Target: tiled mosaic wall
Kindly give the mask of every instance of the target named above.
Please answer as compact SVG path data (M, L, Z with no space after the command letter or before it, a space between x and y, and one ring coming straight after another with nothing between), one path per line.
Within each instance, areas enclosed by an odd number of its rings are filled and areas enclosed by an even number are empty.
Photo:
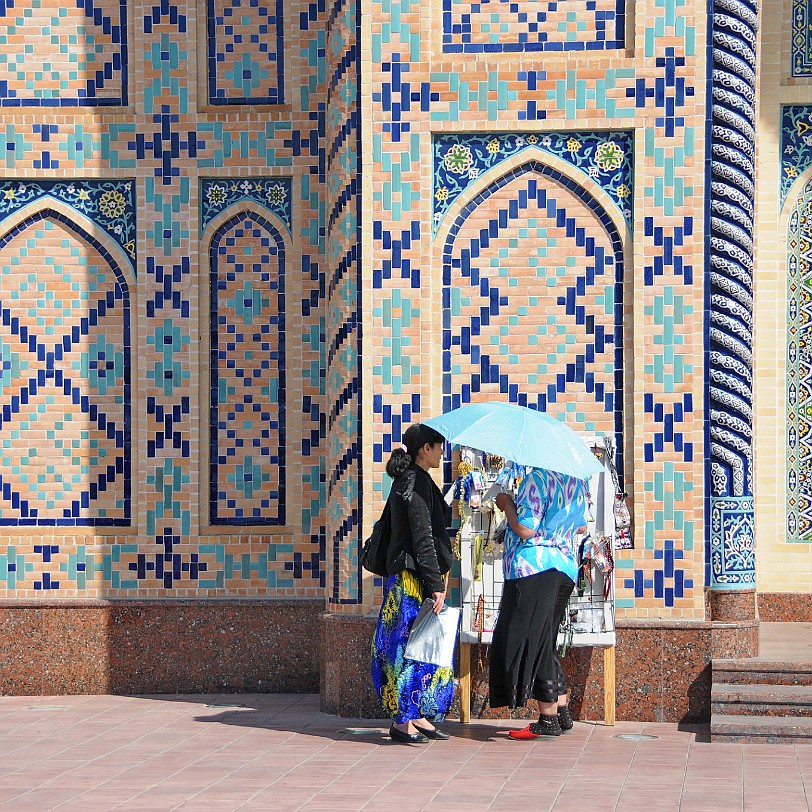
M0 521L8 533L0 552L0 597L323 596L326 579L323 448L326 383L324 376L325 129L328 88L326 49L329 10L316 3L91 3L70 9L47 1L3 6L0 106L4 137L0 213L0 333L3 470L0 485ZM339 39L333 45L335 67L351 47Z
M438 35L439 3L428 14L414 2L372 2L370 100L365 98L370 150L374 158L371 315L373 368L367 387L375 391L370 468L375 488L389 450L407 423L443 409L450 402L482 399L491 393L518 402L543 402L582 429L623 435L626 483L635 512L636 550L618 555L618 605L623 615L702 617L705 574L703 467L703 222L705 129L706 5L674 2L636 4L629 34L607 36L602 47L545 52L543 61L473 48L464 66L447 55L448 25ZM505 9L501 42L519 42L518 51L530 51L527 21ZM474 18L487 7L452 3L450 10L460 18L458 39L474 39ZM616 156L629 175L611 191L600 180ZM449 205L448 173L466 177L466 190ZM593 18L582 16L582 44L597 41ZM426 157L441 140L449 161L435 160L429 177ZM439 320L445 319L445 343L433 347ZM487 161L489 143L504 160ZM551 22L547 42L562 32ZM598 135L597 143L585 144L583 133ZM443 289L450 312L438 306Z
M703 617L710 538L706 535L705 280L707 5L688 1L532 3L384 0L320 2L98 3L65 13L54 0L43 0L30 15L7 3L0 94L5 141L0 237L3 468L0 521L15 528L0 553L0 596L319 596L349 612L371 607L375 593L357 565L358 545L382 501L384 461L408 424L455 404L496 396L549 409L585 432L615 435L635 520L635 549L617 556L619 612L634 616ZM36 262L36 288L19 268ZM37 106L37 124L23 109Z
M808 214L812 168L812 90L810 74L809 4L803 0L770 0L761 7L761 48L759 116L756 280L755 311L755 440L756 474L757 584L759 594L770 593L769 600L759 601L762 620L808 620L808 597L812 589L812 559L809 554L810 546L809 425L808 407L810 378L807 338L810 327L809 301Z

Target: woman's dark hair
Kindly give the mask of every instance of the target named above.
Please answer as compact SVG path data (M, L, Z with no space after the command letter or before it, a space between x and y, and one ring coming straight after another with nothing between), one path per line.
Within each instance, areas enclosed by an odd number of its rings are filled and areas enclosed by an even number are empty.
M433 428L421 423L414 423L404 433L402 443L406 446L406 450L399 446L394 449L386 465L386 473L394 479L402 475L417 458L418 453L425 444L435 445L444 442L445 438Z

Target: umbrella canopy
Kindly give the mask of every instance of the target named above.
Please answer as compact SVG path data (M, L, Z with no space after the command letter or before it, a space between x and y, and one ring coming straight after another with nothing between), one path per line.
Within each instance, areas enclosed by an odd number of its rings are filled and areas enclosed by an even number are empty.
M422 422L437 431L454 444L463 445L506 458L518 464L542 468L585 479L604 470L602 465L586 445L569 426L545 413L517 405L500 402L488 402L466 405Z

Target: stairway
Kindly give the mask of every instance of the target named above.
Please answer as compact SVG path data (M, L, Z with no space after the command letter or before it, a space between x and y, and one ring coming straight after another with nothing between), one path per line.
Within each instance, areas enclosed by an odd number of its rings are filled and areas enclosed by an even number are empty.
M746 659L713 659L712 664L711 712L711 742L744 742L812 744L812 663L801 663L762 658Z

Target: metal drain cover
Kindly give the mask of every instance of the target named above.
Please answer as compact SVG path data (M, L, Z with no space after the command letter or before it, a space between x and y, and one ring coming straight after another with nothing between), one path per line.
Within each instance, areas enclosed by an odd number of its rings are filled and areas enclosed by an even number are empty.
M28 710L43 711L56 711L67 710L69 706L59 705L43 705L39 705L29 706Z
M208 708L220 708L243 709L247 707L247 706L243 704L231 703L214 703L205 705Z
M624 740L640 741L647 740L653 740L661 738L657 735L645 734L640 733L638 734L619 734L614 736L613 738Z

